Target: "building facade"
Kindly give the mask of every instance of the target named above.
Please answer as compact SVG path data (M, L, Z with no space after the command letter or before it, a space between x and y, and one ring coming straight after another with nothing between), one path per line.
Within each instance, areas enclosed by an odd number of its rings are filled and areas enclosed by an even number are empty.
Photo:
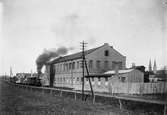
M50 64L47 64L46 67L46 73L49 77L50 74L51 76L50 65L52 65L54 69L54 86L58 87L62 87L81 88L82 81L81 79L83 75L82 62L82 52L78 52L80 53L77 53L58 58L50 62ZM95 48L85 51L86 64L88 68L89 74L100 74L105 72L109 70L115 70L117 66L118 68L119 69L125 69L126 67L126 57L121 54L117 51L111 46L108 45L110 44L105 43L105 44L99 47ZM85 75L87 75L86 70L84 67L85 71ZM87 80L88 79L85 79L85 83Z

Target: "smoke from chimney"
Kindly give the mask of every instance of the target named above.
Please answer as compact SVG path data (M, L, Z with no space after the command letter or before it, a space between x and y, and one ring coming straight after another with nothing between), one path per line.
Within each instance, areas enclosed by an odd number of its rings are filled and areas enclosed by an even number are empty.
M47 62L48 61L53 58L56 57L67 54L68 50L68 49L64 47L59 47L61 48L56 49L58 50L54 49L50 49L48 50L44 49L43 53L38 56L36 60L37 70L38 74L40 75L41 74L41 70L44 64L45 65Z

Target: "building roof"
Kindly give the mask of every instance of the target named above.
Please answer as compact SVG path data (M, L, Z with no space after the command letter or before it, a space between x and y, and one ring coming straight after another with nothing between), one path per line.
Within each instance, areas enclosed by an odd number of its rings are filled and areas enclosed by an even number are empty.
M67 61L71 60L78 59L82 58L82 52L78 52L78 53L73 54L62 57L56 58L54 60L47 62L49 63L52 64L50 63L55 63ZM102 47L104 45L101 46L96 48L90 49L85 51L85 55L87 55Z
M71 60L80 59L82 58L82 51L77 53L69 55L68 55L61 57L56 57L56 58L49 61L48 62L47 64L52 64L62 62ZM85 55L87 55L102 47L106 45L108 45L108 43L104 43L104 45L94 48L87 50L85 50ZM113 49L114 49L114 51L118 53L116 54L123 56L122 54L117 51L112 47L114 46L108 46Z
M125 70L118 70L118 72L119 74L123 74L128 73L134 70L135 69L129 69ZM110 70L112 71L108 71L103 74L115 74L115 70Z
M127 57L123 55L119 52L112 47L114 46L110 46L117 54L121 56L125 57Z
M84 76L87 78L92 77L112 77L110 76L115 75L115 70L110 70L112 71L108 71L102 74L92 74ZM129 69L127 70L121 70L117 71L120 73L118 74L123 74L128 73L136 69Z

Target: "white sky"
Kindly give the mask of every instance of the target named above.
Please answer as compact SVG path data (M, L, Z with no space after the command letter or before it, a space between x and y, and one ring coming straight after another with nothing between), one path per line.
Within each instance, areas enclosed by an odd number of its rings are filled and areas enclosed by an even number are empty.
M63 46L76 48L73 52L80 50L80 41L84 40L89 43L87 49L99 46L106 42L113 46L114 48L127 57L127 67L130 67L132 62L134 62L138 65L148 66L149 59L156 60L159 68L167 64L166 58L165 57L167 53L166 44L166 28L165 23L166 11L165 0L1 0L2 4L0 7L0 25L1 29L0 40L0 46L1 50L0 59L0 74L9 73L9 67L12 67L14 73L19 72L30 72L30 70L36 71L36 66L35 61L37 57L44 49L55 48Z

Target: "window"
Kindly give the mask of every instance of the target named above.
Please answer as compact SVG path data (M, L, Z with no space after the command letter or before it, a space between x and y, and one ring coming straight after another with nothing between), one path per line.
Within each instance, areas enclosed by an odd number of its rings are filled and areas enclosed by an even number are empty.
M92 77L92 81L94 81L94 77Z
M104 68L107 69L108 69L108 65L109 67L108 61L105 61L104 64Z
M77 69L79 69L79 61L77 61Z
M63 69L65 72L65 64L63 64Z
M60 73L60 64L58 64L58 70Z
M104 53L105 56L109 56L109 51L107 50L105 50Z
M81 60L80 62L80 68L82 68L83 67L82 62Z
M125 79L125 77L121 77L121 81L124 82L125 82L126 77Z
M100 67L100 61L98 59L96 62L96 68L99 69Z
M75 62L73 62L72 65L72 69L75 69Z
M73 69L72 68L72 63L69 63L69 70Z
M106 76L105 81L108 81L108 77L107 78Z
M60 64L60 71L62 71L62 64Z
M65 66L67 72L68 69L68 64L66 62Z
M67 72L68 69L68 64L66 62L65 66Z
M63 71L63 64L61 64L61 71Z
M98 81L101 81L100 77L98 77Z
M89 69L92 69L93 67L93 60L89 60Z
M70 63L68 63L67 66L67 70L71 69L70 68Z
M77 77L77 81L79 81L79 77Z

